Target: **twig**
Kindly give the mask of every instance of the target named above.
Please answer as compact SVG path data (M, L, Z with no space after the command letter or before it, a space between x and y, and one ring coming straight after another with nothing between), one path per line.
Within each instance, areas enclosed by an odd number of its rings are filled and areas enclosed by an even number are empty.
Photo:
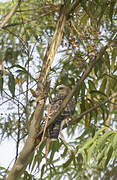
M16 149L16 153L15 162L17 160L18 156L19 149L20 137L20 125L21 127L20 123L21 119L19 111L19 102L18 104L18 129L17 136Z
M50 113L50 107L49 105L48 112L48 113L46 117L44 128L43 132L40 143L37 145L36 149L39 149L40 147L40 146L44 140L45 134L47 127L49 117Z

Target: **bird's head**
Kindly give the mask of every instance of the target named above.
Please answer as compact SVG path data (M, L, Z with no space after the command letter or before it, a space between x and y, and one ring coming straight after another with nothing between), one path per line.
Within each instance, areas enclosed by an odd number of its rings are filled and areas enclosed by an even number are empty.
M70 91L69 87L68 87L64 85L60 85L56 87L57 93L61 95L68 95L69 91Z

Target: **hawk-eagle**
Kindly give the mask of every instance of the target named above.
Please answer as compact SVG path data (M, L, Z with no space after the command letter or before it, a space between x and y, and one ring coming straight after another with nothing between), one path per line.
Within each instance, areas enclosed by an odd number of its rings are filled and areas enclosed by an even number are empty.
M74 113L75 109L75 101L73 97L66 106L65 108L56 121L50 125L47 129L47 137L51 139L52 140L56 140L58 138L61 126L61 122L65 119L72 115ZM49 119L50 121L52 117L53 118L55 114L58 110L66 96L69 94L70 90L70 88L64 85L59 85L59 87L58 85L56 89L57 91L57 95L56 93L55 98L52 99L51 107L50 108Z

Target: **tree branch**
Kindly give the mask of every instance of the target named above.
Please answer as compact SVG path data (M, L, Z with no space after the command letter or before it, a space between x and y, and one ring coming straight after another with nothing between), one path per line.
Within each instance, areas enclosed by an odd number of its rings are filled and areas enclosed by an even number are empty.
M1 24L0 23L0 28L4 28L7 23L10 19L15 13L19 6L21 2L21 0L18 0L14 7L13 7L9 13L5 18Z
M39 91L41 89L40 85L44 83L45 82L46 82L47 77L50 71L51 66L53 62L55 55L59 46L61 42L64 28L66 21L66 20L71 12L77 7L82 0L77 0L73 2L67 12L66 11L66 4L64 4L64 5L60 10L60 17L58 22L57 25L54 35L52 39L52 41L46 52L46 54L43 61L43 66L41 72L40 78L39 80L38 87ZM41 90L42 92L44 91L42 90Z
M82 113L76 118L73 120L69 121L68 125L78 122L79 122L80 119L85 115L97 109L98 108L99 108L103 105L107 103L112 100L112 104L113 103L113 99L117 96L117 93L113 93L111 96L104 101L99 103L96 105L90 108ZM65 125L62 127L64 128L67 126Z

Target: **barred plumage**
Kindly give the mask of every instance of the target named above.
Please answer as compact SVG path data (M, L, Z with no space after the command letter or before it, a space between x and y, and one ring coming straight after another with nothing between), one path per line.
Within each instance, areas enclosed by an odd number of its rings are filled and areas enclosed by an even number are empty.
M48 127L47 132L47 137L48 137L53 140L56 140L58 138L61 126L61 122L68 117L74 113L75 109L75 101L73 97L66 106L65 108L59 117L53 124ZM56 86L58 87L56 88L58 92L57 93L55 97L56 98L53 98L50 109L49 118L49 120L54 117L55 113L57 112L63 101L70 91L70 90L67 86L63 85L58 85L60 86Z

